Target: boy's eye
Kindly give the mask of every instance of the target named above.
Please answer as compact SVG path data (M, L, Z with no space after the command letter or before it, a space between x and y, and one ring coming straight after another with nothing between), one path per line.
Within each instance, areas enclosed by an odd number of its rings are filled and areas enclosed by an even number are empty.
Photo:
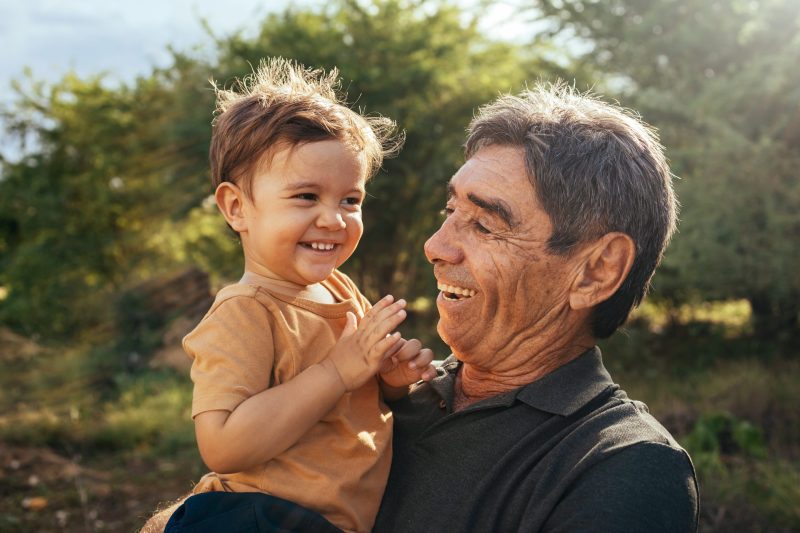
M357 206L361 204L361 198L359 197L348 197L343 200L343 204L344 203L348 205Z
M295 197L296 198L303 200L314 201L317 199L317 195L313 193L302 193L295 195Z

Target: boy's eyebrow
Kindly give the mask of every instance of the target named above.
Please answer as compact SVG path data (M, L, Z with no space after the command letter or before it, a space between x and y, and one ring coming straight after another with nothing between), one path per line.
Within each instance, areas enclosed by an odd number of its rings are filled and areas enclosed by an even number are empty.
M308 181L300 181L287 184L286 190L291 191L306 189L318 190L320 188L320 184L318 182ZM365 188L362 186L358 187L354 187L350 192L357 192L361 194L365 194Z
M511 229L518 224L509 205L504 200L497 198L487 198L481 197L473 193L467 193L467 199L478 207L486 211L490 214L500 219ZM457 197L457 193L455 188L452 183L448 183L448 198Z
M287 184L286 188L290 190L309 189L318 189L320 184L310 181L304 181L302 182L294 182Z

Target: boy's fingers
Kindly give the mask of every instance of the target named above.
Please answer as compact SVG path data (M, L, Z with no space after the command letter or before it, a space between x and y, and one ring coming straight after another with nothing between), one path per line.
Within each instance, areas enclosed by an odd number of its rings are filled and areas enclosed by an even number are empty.
M420 378L424 381L429 381L436 377L437 375L436 367L430 363L428 367L421 375Z
M395 303L393 295L386 295L373 305L364 315L359 322L360 330L363 331L370 329L370 325L374 322L379 314L389 306Z
M393 358L395 363L402 360L398 355L399 353L404 347L407 342L404 338L399 338L392 347L391 346L385 355L386 358Z
M382 361L379 370L380 373L386 373L391 371L397 366L397 361L390 357L385 357Z
M394 303L394 297L390 294L385 296L373 305L369 311L368 310L364 317L365 318L373 316L393 303Z
M406 311L401 309L383 318L380 322L376 323L368 334L368 343L373 344L379 342L396 329L403 321L406 317ZM399 332L398 332L394 338L394 342L401 338ZM391 344L386 348L392 348Z
M379 323L388 319L396 315L401 314L404 319L406 315L405 307L407 302L403 299L400 299L393 303L388 306L377 314L375 318L375 322Z
M376 324L382 322L386 317L391 315L404 308L406 304L405 300L394 301L390 294L382 299L374 306L370 310L361 321L359 328L362 335L370 335L374 331Z
M416 339L410 339L412 340L407 340L400 350L398 351L397 355L398 361L406 361L412 359L419 354L421 349L422 349L422 345L420 341Z
M432 362L433 358L433 354L432 350L426 348L420 350L418 355L413 360L409 361L408 365L410 369L424 368Z
M374 344L373 349L377 352L375 353L384 354L400 337L400 332L395 333L390 335L386 335L376 343Z
M365 318L360 326L359 332L369 344L373 344L395 329L406 317L406 311L404 310L405 300L400 300L379 311L368 320Z

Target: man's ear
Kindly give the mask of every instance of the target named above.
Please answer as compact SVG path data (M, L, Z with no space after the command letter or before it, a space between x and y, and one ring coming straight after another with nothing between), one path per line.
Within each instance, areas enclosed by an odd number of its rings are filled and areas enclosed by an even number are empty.
M613 232L605 235L587 246L581 253L584 259L581 269L571 288L570 297L570 306L574 309L588 309L610 298L617 290L625 280L632 266L636 252L636 247L633 240L629 235L619 232Z
M215 199L218 207L228 224L236 233L241 233L247 230L247 226L245 214L246 204L246 198L242 189L235 184L230 182L221 182L215 192Z

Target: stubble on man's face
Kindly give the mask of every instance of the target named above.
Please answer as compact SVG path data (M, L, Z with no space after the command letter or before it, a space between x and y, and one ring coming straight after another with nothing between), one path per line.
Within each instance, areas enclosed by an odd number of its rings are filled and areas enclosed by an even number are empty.
M522 149L508 147L490 146L479 150L456 174L450 182L451 195L448 204L448 218L426 244L426 254L434 265L434 273L440 284L463 287L475 292L468 298L448 299L442 291L437 298L440 320L437 329L459 358L473 364L499 369L516 363L505 358L534 337L551 335L569 306L569 283L575 273L567 258L549 253L547 244L553 229L549 217L539 205L525 170ZM506 224L493 207L499 205L506 211L513 224Z

